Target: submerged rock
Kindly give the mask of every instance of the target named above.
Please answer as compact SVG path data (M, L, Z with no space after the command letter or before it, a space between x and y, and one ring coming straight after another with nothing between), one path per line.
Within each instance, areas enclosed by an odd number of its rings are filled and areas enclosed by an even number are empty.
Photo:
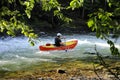
M62 74L65 73L66 73L66 71L61 69L58 69L57 72L58 73Z
M95 54L97 53L89 52L84 52L84 54Z

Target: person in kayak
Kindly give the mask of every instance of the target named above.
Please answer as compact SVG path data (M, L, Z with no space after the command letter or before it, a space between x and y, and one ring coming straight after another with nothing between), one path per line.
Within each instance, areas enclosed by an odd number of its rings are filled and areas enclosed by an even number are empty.
M62 34L61 33L57 33L57 35L55 39L55 46L59 47L60 46L64 46L66 44L63 44L61 40L62 38Z

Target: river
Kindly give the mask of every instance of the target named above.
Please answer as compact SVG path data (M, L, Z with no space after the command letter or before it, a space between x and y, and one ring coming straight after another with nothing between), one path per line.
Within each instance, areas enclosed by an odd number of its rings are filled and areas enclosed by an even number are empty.
M95 53L95 46L96 44L97 51L104 56L110 56L111 54L109 49L109 45L107 44L105 40L103 40L99 39L94 36L90 35L83 35L75 34L73 35L65 35L66 39L66 41L72 39L77 39L78 41L78 43L76 47L72 50L68 50L67 52L63 51L56 51L44 52L40 51L38 47L43 44L47 43L48 42L53 43L54 41L54 37L50 36L42 37L38 38L40 39L40 42L36 42L38 43L34 46L30 46L29 42L28 44L28 39L25 37L19 37L13 38L9 37L2 39L0 39L0 70L4 70L11 71L19 70L31 65L38 63L47 62L54 62L58 61L55 59L64 58L73 58L73 59L77 58L81 58L91 56L95 56L95 54L86 54L89 53ZM117 41L117 45L116 45L119 49L120 47L120 43L119 44L118 42L120 42L120 39Z

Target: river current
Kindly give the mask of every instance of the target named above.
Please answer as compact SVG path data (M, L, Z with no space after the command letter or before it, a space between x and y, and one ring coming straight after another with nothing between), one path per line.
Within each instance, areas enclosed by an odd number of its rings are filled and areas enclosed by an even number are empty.
M38 38L40 39L40 42L37 42L35 46L30 46L30 45L27 38L25 37L19 37L13 38L9 37L2 39L0 39L0 70L5 70L10 71L19 70L26 67L31 65L33 64L45 62L58 62L54 59L57 58L73 58L73 59L77 58L81 58L91 56L96 56L93 54L88 54L91 53L95 53L95 45L98 52L104 56L110 56L111 54L109 48L109 46L105 40L103 40L99 39L94 36L90 35L83 35L75 34L73 35L65 35L66 39L66 41L72 39L76 39L78 40L78 44L77 45L74 49L66 51L56 51L44 52L39 50L39 45L41 45L45 44L49 42L50 43L54 43L54 37L50 36L42 37ZM118 39L117 42L116 46L120 49L120 39ZM64 41L63 39L62 41Z

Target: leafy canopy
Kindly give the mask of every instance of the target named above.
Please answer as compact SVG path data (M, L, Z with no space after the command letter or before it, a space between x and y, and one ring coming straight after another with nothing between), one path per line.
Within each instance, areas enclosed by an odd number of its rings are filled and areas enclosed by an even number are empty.
M94 30L96 33L96 37L103 39L106 39L108 44L110 45L110 49L112 54L115 55L120 55L120 54L119 50L115 47L115 45L113 41L109 40L109 38L108 38L111 33L113 33L113 34L117 39L120 35L120 20L116 18L119 16L120 16L120 1L108 0L107 0L108 2L108 6L110 10L104 10L104 8L99 8L98 11L94 12L90 14L89 15L89 19L87 23L89 28L91 28L93 32Z

